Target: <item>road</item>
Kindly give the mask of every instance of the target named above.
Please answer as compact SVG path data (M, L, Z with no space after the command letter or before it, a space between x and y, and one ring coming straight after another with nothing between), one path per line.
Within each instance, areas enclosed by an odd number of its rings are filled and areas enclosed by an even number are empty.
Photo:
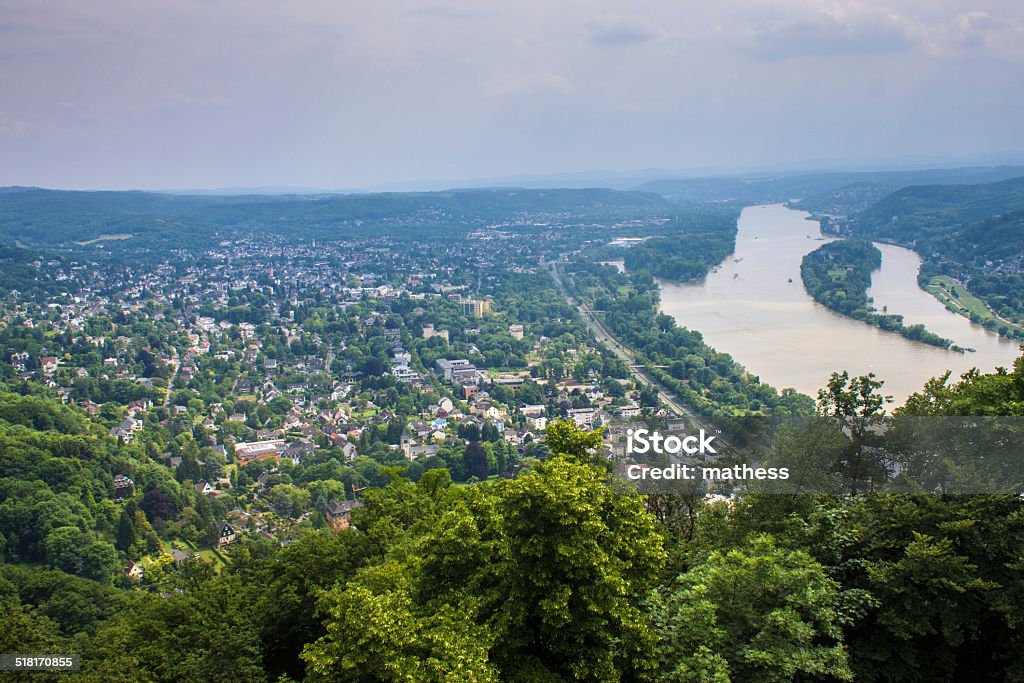
M678 416L687 416L700 423L700 418L667 393L654 381L642 371L633 351L617 340L596 317L586 304L576 302L566 289L562 280L556 262L545 262L560 291L570 305L574 306L580 313L585 324L596 340L629 366L630 371L637 382L646 386L653 386L658 392L659 400L672 412Z
M578 310L588 329L597 341L621 360L626 363L634 379L641 385L654 387L660 400L675 416L689 418L698 428L714 434L719 441L727 446L736 447L721 435L721 431L702 416L698 415L681 403L673 396L669 394L654 380L645 373L638 362L634 351L617 340L597 318L587 305L576 301L565 287L556 261L542 261L542 265L546 265L561 293L569 304Z
M173 355L171 360L172 368L172 372L169 379L164 402L163 405L164 407L168 406L174 386L174 382L180 367L180 358L177 349L172 347Z

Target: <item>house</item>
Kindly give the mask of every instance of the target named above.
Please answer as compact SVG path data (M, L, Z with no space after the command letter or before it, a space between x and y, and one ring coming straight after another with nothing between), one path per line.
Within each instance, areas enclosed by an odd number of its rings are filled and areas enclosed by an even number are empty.
M114 436L124 443L127 444L131 443L135 435L142 427L142 421L133 419L129 417L120 425L113 428L109 431L109 435Z
M57 358L53 357L43 357L41 360L41 369L45 375L52 375L56 372L59 362Z
M210 495L214 494L215 490L211 484L208 481L204 480L195 484L195 488L197 492L202 495Z
M409 423L408 428L415 438L421 439L427 436L432 430L430 426L424 420L416 420Z
M299 464L303 457L310 455L316 451L318 447L310 441L304 439L289 443L283 452L282 455L291 459L295 464Z
M573 409L568 411L569 416L579 427L587 429L592 428L596 414L595 408L581 408L579 409Z
M134 488L134 481L122 474L116 474L113 480L114 488L114 500L118 501L126 498L130 498L133 494Z
M419 374L407 367L397 367L392 369L391 374L395 377L396 381L403 383L413 383L419 379Z
M11 361L16 371L23 372L27 370L27 362L30 357L30 353L23 351L19 352L14 352L11 356Z
M537 417L546 414L546 406L539 404L532 404L530 405L523 405L520 409L524 416L528 418Z
M353 509L364 507L363 503L359 501L354 501L346 500L341 502L335 501L331 501L325 510L325 518L328 524L334 529L339 530L349 528L351 524L351 513Z
M543 431L547 425L547 417L543 414L542 414L531 417L526 417L526 422L530 427L532 429L538 431Z
M126 577L135 580L142 580L145 571L144 567L130 560L123 570Z
M356 447L350 442L346 442L341 448L342 453L345 459L350 462L355 458L356 454Z
M144 413L153 408L151 400L143 399L129 402L128 407L128 412L130 416L134 418L140 413Z
M236 531L231 524L224 520L220 520L216 523L219 530L219 536L217 542L218 546L234 543L237 539Z
M520 324L513 324L508 327L509 334L514 338L518 340L522 340L524 336L524 326Z
M227 513L228 520L237 528L244 528L259 531L266 530L267 524L259 514L251 514L240 509L236 509Z
M435 455L439 452L440 446L436 444L429 444L419 445L412 442L403 444L402 449L407 459L412 460L422 457L427 457Z
M642 408L635 404L620 407L619 413L622 418L632 418L639 417L642 413Z

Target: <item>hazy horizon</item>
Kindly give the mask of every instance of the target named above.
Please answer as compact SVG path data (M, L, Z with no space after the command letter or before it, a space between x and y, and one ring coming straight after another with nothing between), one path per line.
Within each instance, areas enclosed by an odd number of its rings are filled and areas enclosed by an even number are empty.
M292 6L268 1L143 5L118 0L33 6L0 0L0 184L72 189L206 190L276 188L370 191L577 175L730 174L758 169L855 170L876 165L972 165L972 160L1024 160L1024 6L1004 0L971 3L940 1L782 0L714 3L648 1L628 6L604 1L561 7L538 2L388 2L371 5L321 1Z

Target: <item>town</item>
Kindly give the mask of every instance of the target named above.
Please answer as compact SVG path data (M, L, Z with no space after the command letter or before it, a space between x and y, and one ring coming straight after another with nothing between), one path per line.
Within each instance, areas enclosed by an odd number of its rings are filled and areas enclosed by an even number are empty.
M589 430L647 415L666 415L655 394L634 382L627 365L598 345L537 260L545 249L558 249L565 238L556 231L473 231L457 242L420 241L414 248L390 238L326 241L239 234L210 246L126 259L101 242L49 253L28 263L23 290L12 289L3 300L0 348L8 380L33 384L106 428L121 461L114 471L110 498L122 506L119 550L130 558L124 574L137 580L149 569L197 555L215 562L245 533L287 544L312 527L344 528L364 489L385 485L398 468L413 481L442 468L458 484L514 475L525 463L547 456L543 434L548 421L563 418Z

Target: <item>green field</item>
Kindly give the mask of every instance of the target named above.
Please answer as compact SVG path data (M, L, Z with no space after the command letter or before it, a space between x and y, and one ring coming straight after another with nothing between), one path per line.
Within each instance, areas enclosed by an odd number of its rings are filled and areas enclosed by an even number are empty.
M217 572L226 563L225 559L221 553L215 548L208 546L197 546L196 544L186 541L185 543L191 552L198 554L203 559L212 562Z
M104 234L92 239L76 242L74 243L80 246L86 246L97 243L107 241L119 241L131 239L134 235L123 233L117 234Z
M977 316L983 325L992 320L997 327L1004 325L1012 331L1016 330L1024 332L1024 328L1009 322L995 315L982 300L970 293L963 284L947 276L932 276L926 289L950 310L969 318L973 315Z

